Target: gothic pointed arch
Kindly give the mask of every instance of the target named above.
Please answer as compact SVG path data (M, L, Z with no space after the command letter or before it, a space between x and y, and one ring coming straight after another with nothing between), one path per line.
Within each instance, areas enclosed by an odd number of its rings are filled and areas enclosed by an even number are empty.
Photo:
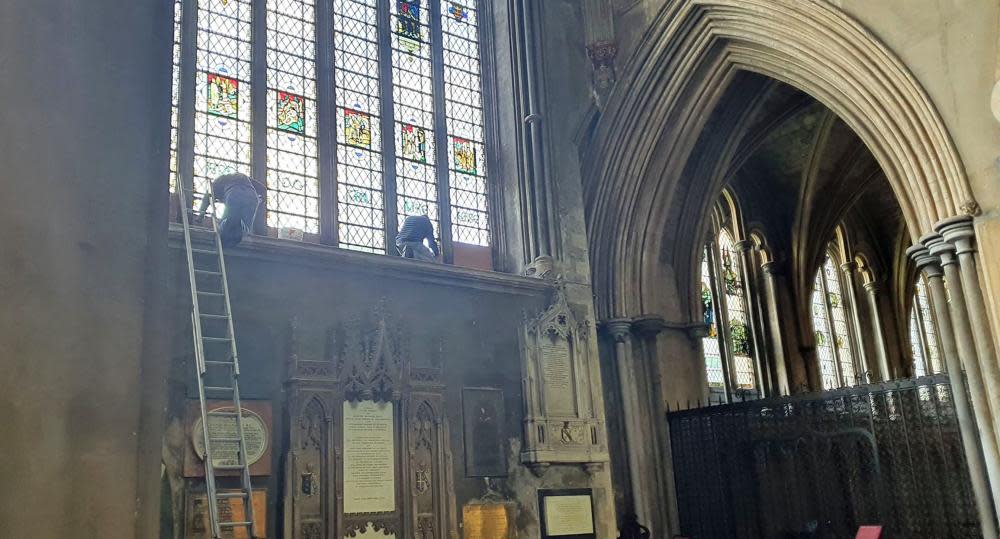
M915 239L942 218L978 211L960 159L935 108L921 86L901 61L857 22L829 3L812 0L681 0L664 6L624 71L596 129L584 168L585 199L596 287L603 292L597 306L603 317L617 318L647 311L643 298L650 296L647 270L659 262L661 233L649 225L683 205L706 208L718 194L724 179L706 189L701 201L674 200L674 187L685 181L685 168L709 114L719 103L722 92L743 72L759 73L799 88L826 105L856 133L873 154L898 199L910 237ZM683 266L697 272L696 259Z

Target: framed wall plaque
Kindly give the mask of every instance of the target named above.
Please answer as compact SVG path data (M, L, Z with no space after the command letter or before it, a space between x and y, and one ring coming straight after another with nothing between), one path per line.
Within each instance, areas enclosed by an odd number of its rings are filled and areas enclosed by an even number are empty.
M594 520L592 490L585 488L583 489L564 489L542 490L538 491L540 521L541 525L542 539L596 539L596 529Z
M504 425L505 419L503 391L492 388L463 388L463 423L466 471L467 477L503 477L508 475L504 448L505 442Z

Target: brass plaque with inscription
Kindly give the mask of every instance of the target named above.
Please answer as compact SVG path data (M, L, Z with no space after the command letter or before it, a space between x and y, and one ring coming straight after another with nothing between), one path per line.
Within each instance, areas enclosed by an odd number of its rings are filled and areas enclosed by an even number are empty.
M470 504L463 506L463 539L509 539L510 534L508 512L508 507L504 504Z

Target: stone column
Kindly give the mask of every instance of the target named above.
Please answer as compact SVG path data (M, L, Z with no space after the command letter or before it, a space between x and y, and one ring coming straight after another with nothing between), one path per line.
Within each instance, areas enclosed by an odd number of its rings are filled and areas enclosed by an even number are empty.
M857 365L862 368L855 374L860 377L864 377L866 373L874 370L866 355L862 335L860 320L858 314L860 307L856 293L855 272L858 266L854 261L842 263L841 268L845 276L844 286L850 307L849 311L851 322L853 326L853 337L858 361ZM888 380L888 371L882 371L882 362L880 361L878 366L882 380ZM875 320L876 327L880 327L880 321ZM880 336L882 332L876 331L876 339Z
M926 245L930 253L939 258L948 288L947 304L949 308L958 357L965 369L974 413L978 429L993 498L1000 500L1000 460L992 415L989 405L989 400L980 367L968 312L966 300L954 247L945 241L937 233L921 238L921 242Z
M752 351L751 355L755 360L756 383L758 387L758 398L764 398L766 391L770 391L770 370L767 357L768 357L767 348L764 344L763 328L756 324L754 318L757 311L756 305L759 297L757 293L754 278L752 255L753 243L747 240L741 240L734 245L740 254L740 266L744 287L744 300Z
M985 386L989 389L987 393L994 422L994 432L1000 435L1000 366L997 362L997 357L987 311L978 275L978 264L974 239L975 234L971 217L963 216L945 220L938 224L938 229L946 241L955 246L959 264L963 289L965 296L980 366Z
M766 310L771 338L770 348L774 366L775 387L777 394L788 395L792 384L789 376L782 331L778 295L778 285L776 276L778 272L778 266L776 262L770 261L762 264Z
M914 259L926 278L937 322L941 347L940 351L947 369L952 395L973 491L984 538L997 538L998 532L993 510L993 498L987 468L977 434L978 430L973 410L969 401L948 306L947 294L942 278L943 274L938 258L930 254L926 247L914 244L906 253Z
M588 55L592 63L592 91L595 103L599 109L603 109L612 90L617 78L615 66L615 59L617 55L617 45L615 41L613 17L614 13L610 0L583 0L584 36Z
M876 343L877 359L878 363L877 367L881 381L887 381L891 379L891 372L888 362L888 352L886 348L886 340L884 330L879 312L879 294L881 290L880 284L877 281L865 282L863 286L865 290L868 302L872 315L874 334Z
M616 319L605 322L604 326L615 342L615 361L619 380L623 409L629 476L634 509L640 523L649 523L652 512L649 499L645 495L643 486L644 482L642 467L643 462L641 447L643 443L640 397L637 389L638 385L632 365L631 332L632 321L628 319Z
M649 465L648 469L655 475L651 477L644 475L648 488L647 492L653 512L650 516L652 520L647 524L654 536L671 536L679 530L677 526L675 496L672 491L673 478L672 478L668 436L657 341L660 333L666 326L663 318L655 315L645 315L634 320L632 327L634 334L643 341L645 353L637 370L646 380L645 408L641 413L646 419L651 438L641 449Z

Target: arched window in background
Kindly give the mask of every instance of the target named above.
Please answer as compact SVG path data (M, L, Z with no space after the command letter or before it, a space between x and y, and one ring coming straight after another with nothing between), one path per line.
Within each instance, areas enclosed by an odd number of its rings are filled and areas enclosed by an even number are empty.
M911 347L914 361L913 368L914 377L944 372L941 360L935 322L933 316L924 278L921 276L917 281L915 289L909 322L909 331Z
M821 378L823 389L830 389L859 384L847 319L847 313L840 275L837 265L832 255L828 254L822 266L815 277L812 299L812 317L817 355L821 371Z
M726 399L731 399L732 394L739 393L741 399L758 396L757 371L747 299L748 289L742 272L739 252L729 231L723 227L704 251L701 268L701 295L705 322L708 327L708 335L702 339L708 384L711 392L729 394Z
M369 252L393 252L392 235L407 215L429 214L447 252L453 242L486 246L490 243L478 0L330 0L325 11L312 0L175 0L171 138L171 189L180 180L204 193L215 176L235 171L248 174L266 184L265 222L271 235L296 228L308 239Z

